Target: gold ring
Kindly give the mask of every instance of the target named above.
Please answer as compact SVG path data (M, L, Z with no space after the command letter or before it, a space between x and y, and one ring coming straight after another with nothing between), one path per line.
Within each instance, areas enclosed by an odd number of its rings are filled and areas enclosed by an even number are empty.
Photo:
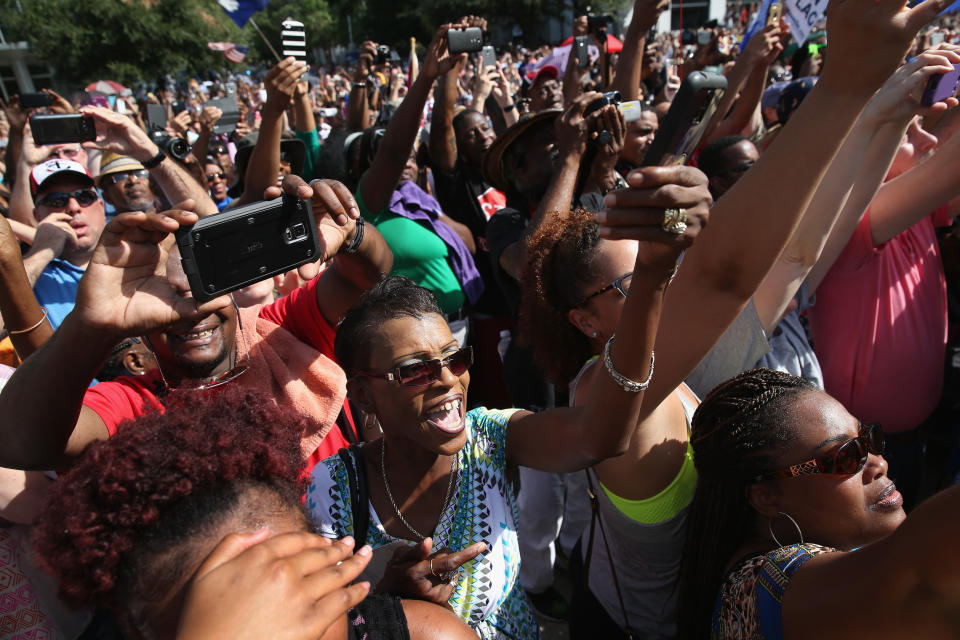
M687 228L686 219L687 221L687 213L685 208L671 208L664 210L664 217L660 226L663 231L679 236L684 234Z

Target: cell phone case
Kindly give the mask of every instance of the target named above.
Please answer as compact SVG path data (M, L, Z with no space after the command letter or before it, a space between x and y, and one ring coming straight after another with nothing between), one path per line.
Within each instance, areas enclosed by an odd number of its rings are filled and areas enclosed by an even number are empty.
M92 141L96 140L96 135L95 123L92 116L85 116L81 114L52 114L31 116L29 120L34 141L38 145L59 144L66 143Z
M945 74L932 76L929 80L921 98L921 105L927 107L955 96L960 85L960 64L954 64L953 71Z
M181 254L181 261L194 297L199 301L204 302L295 268L319 258L319 241L311 203L292 196L284 195L280 198L241 207L201 219L194 225L180 229L176 235Z
M464 29L450 29L447 34L449 54L453 55L466 52L471 53L481 51L483 44L483 39L482 30L477 27L471 27Z
M32 108L37 108L50 106L52 103L52 97L46 93L25 93L20 96L19 101L20 106L25 109Z
M482 48L480 53L481 63L481 68L485 69L491 66L496 66L497 62L494 47L487 45Z
M706 128L716 109L727 85L726 78L719 74L694 71L684 79L648 150L643 162L643 166L660 165L675 165L684 164L699 145Z

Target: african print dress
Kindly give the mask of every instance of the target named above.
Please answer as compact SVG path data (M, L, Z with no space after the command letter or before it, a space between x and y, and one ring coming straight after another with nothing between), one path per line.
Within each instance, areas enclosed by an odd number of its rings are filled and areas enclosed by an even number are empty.
M782 605L783 595L791 578L808 560L817 555L836 551L835 549L811 543L804 543L780 547L764 555L747 559L732 570L721 587L713 617L711 637L717 640L783 640L782 619Z
M520 561L517 538L518 512L514 493L507 479L505 447L507 422L516 410L490 410L480 407L466 413L466 443L459 453L459 471L451 501L441 518L433 536L434 548L448 547L456 552L478 542L486 542L486 550L461 568L460 578L450 602L454 610L483 639L530 639L539 637L539 628L518 581ZM354 534L348 473L341 459L334 455L320 463L313 471L306 501L307 506L319 526L319 534L332 539ZM401 540L387 534L374 509L370 504L370 525L366 541L375 549ZM362 463L354 457L354 466L362 469Z

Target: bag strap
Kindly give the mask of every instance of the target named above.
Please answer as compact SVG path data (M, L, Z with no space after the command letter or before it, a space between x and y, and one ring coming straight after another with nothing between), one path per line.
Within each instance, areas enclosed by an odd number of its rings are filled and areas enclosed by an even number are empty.
M358 547L366 543L369 526L369 495L366 474L360 456L358 445L353 445L349 448L339 450L338 455L346 468L350 491L350 499L353 518L353 524L354 538ZM353 463L356 455L357 465Z
M596 525L598 523L610 566L610 571L624 621L624 633L629 640L633 640L633 635L630 627L622 594L616 572L610 548L600 512L598 496L589 469L584 470L587 477L588 491L591 507L591 516L590 533L584 560L583 590L588 590L589 571Z

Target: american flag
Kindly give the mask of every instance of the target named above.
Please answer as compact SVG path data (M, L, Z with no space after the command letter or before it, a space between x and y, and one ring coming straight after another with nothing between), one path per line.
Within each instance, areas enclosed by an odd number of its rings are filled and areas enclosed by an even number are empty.
M249 48L250 47L235 44L230 42L208 42L208 48L212 50L221 51L227 60L236 63L242 63Z

